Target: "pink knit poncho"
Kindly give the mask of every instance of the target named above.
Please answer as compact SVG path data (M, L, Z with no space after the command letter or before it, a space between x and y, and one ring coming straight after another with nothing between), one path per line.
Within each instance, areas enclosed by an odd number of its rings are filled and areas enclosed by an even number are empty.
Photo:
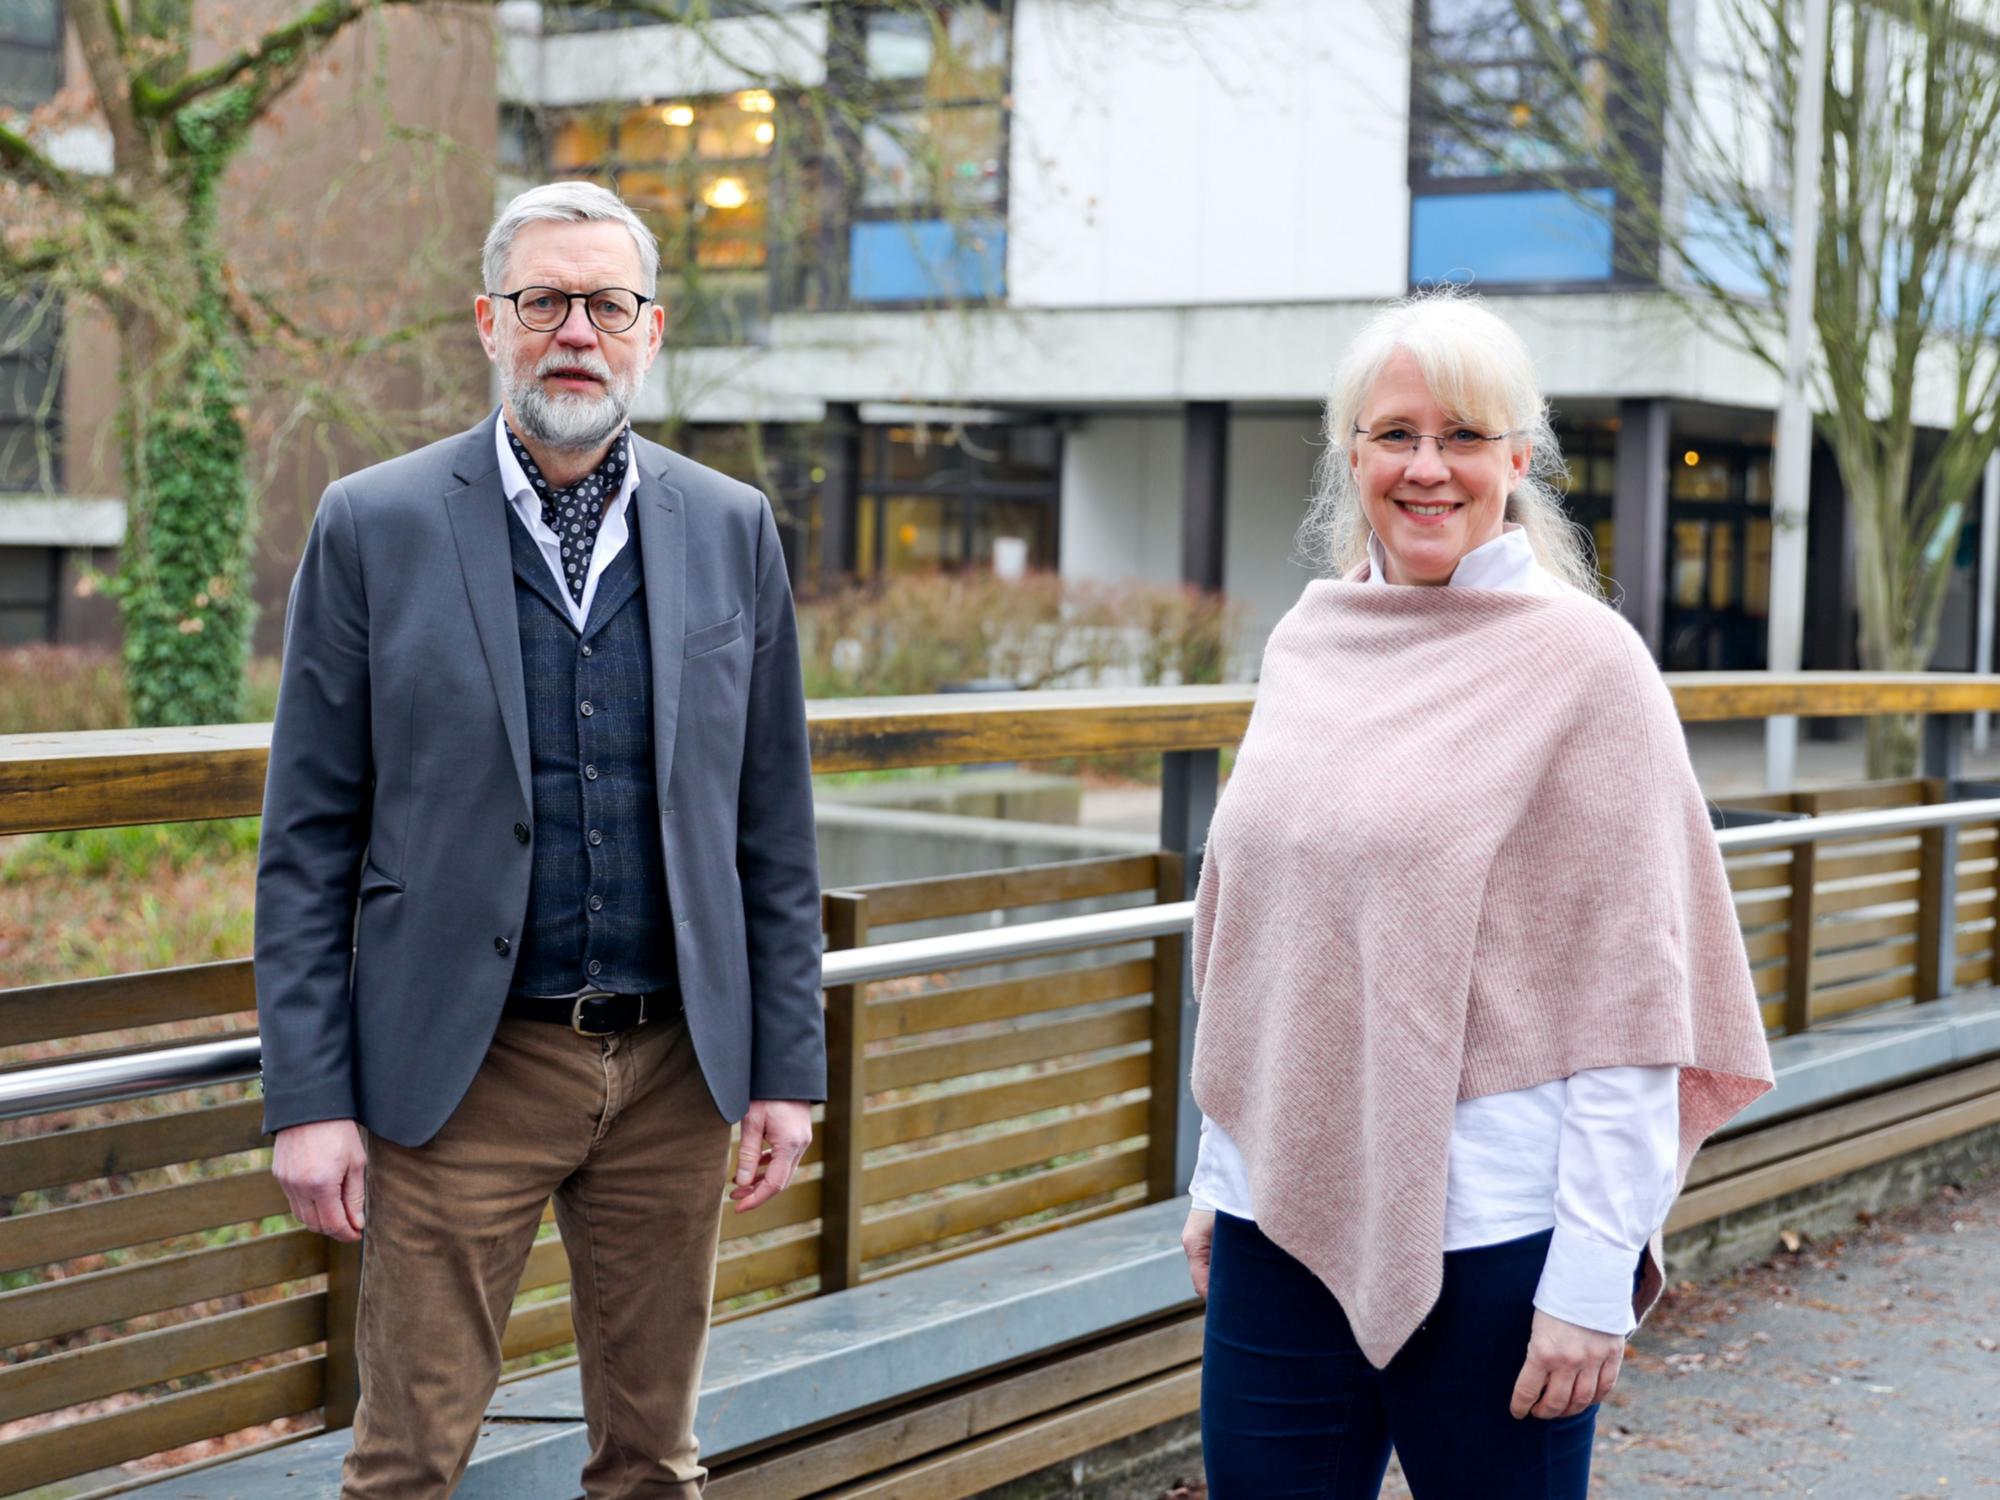
M1597 601L1467 588L1382 587L1330 580L1311 583L1268 640L1254 713L1210 832L1197 898L1192 965L1200 1012L1192 1079L1197 1102L1242 1148L1262 1231L1311 1269L1337 1297L1368 1360L1383 1368L1433 1307L1441 1286L1447 1157L1455 1100L1539 1085L1596 1066L1680 1066L1680 1182L1700 1142L1773 1084L1768 1049L1723 866L1669 694L1637 634ZM1643 1318L1664 1280L1656 1234L1633 1309Z

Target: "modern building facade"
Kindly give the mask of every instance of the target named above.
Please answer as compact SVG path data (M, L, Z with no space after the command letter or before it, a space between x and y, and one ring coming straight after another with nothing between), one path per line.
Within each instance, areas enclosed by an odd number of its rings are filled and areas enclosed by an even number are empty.
M1590 213L1591 195L1547 190L1503 113L1478 150L1427 129L1424 99L1475 71L1539 108L1534 66L1466 0L1258 0L1225 8L1160 0L1108 7L1071 0L965 0L935 14L849 1L728 8L706 28L637 24L615 12L564 12L514 0L502 7L503 185L576 174L610 183L650 215L667 248L670 340L640 414L667 437L765 484L781 501L803 588L922 567L987 567L998 537L1024 539L1031 564L1078 576L1184 580L1223 588L1249 607L1258 641L1311 575L1292 550L1321 449L1318 409L1340 348L1378 304L1438 279L1470 280L1522 331L1537 359L1571 469L1570 503L1633 620L1669 668L1762 667L1772 538L1770 450L1777 381L1758 361L1696 328L1612 243L1614 215ZM1835 467L1822 451L1813 464L1807 666L1853 666L1852 536ZM1939 648L1939 665L1971 665L1978 591L1975 503Z

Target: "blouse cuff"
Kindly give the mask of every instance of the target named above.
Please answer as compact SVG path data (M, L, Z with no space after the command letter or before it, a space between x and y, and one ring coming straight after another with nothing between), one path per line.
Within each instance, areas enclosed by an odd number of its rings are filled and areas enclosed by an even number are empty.
M1636 1326L1632 1303L1636 1276L1642 1251L1604 1244L1557 1224L1553 1232L1542 1276L1533 1301L1535 1308L1575 1325L1621 1336L1628 1335Z

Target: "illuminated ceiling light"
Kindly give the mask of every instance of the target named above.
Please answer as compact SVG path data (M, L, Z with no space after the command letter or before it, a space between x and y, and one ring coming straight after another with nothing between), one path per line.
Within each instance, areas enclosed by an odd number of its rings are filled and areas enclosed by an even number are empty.
M682 127L692 126L695 116L693 108L686 104L672 104L661 109L661 120L669 126Z
M754 138L758 144L767 146L773 143L775 135L775 127L771 121L760 121L755 127L753 132Z
M766 90L756 89L742 92L735 96L738 108L746 112L767 114L774 111L774 97Z
M1682 459L1684 464L1689 467L1695 467L1701 462L1701 456L1698 451L1690 449L1684 452Z
M907 523L899 529L899 539L904 546L912 546L918 541L919 531L916 525Z
M713 180L702 192L703 201L711 207L724 210L740 208L749 202L750 195L743 181L735 177L723 177Z

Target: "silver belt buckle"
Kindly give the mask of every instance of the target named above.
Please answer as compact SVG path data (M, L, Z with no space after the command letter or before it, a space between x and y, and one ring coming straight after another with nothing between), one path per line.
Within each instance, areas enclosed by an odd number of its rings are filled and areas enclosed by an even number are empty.
M581 1036L600 1036L610 1034L604 1032L586 1031L580 1026L582 1010L586 1003L596 999L610 997L618 993L596 987L588 987L573 997L572 1014L570 1025L573 1032ZM641 1007L641 1021L643 1022L643 1001Z

